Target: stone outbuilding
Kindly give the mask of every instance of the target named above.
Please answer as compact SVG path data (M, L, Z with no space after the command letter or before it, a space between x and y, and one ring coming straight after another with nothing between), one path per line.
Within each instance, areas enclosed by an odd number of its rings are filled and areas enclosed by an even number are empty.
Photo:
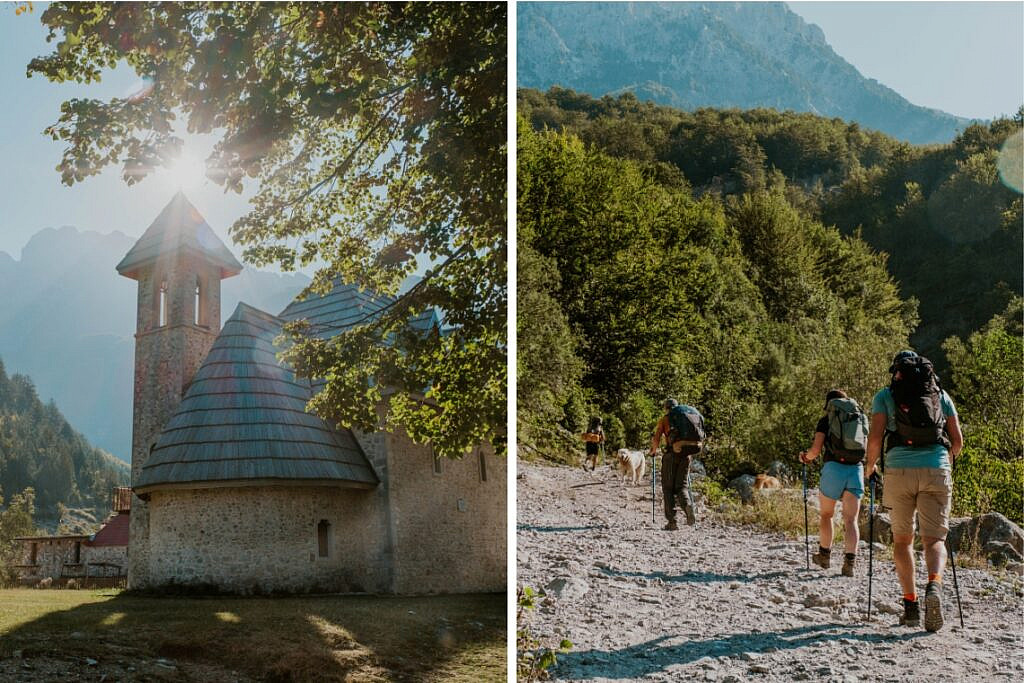
M127 576L131 490L125 486L113 489L111 513L94 535L46 535L17 537L21 550L20 563L13 565L21 584L33 585L48 577L57 586L73 578L85 585L122 585Z
M274 343L286 321L305 319L323 336L332 336L388 305L392 300L337 282L329 294L293 302L277 315L241 303L220 330L220 280L241 272L239 264L188 200L179 192L116 268L138 282L132 477L128 582L131 588L190 586L246 593L323 591L328 592L415 593L505 591L506 584L506 462L483 443L460 461L436 458L429 444L415 444L404 434L384 431L363 434L329 424L304 409L316 389L279 361ZM422 331L440 324L432 312L409 322Z

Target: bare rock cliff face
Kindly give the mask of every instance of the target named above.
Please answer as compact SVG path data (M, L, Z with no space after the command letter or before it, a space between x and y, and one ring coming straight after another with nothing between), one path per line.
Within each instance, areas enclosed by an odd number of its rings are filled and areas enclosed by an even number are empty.
M776 108L843 118L913 143L947 142L970 121L936 110L915 106L887 87L865 77L832 50L819 27L808 24L781 3L686 3L525 3L518 5L518 85L545 90L556 85L598 96L632 90L639 98L686 109L701 107Z

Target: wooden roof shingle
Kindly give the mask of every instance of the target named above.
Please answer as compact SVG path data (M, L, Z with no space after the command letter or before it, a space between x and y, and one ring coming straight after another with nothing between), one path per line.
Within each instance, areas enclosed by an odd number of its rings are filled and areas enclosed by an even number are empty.
M240 273L242 267L191 202L179 190L168 204L115 268L121 275L137 279L139 268L154 261L160 256L180 250L193 250L211 262L220 266L222 279Z
M295 377L291 370L277 361L273 341L281 333L283 320L240 302L220 333L171 419L166 423L133 488L141 495L161 488L266 483L328 485L373 488L379 481L352 432L346 429L335 429L304 409L312 394L308 383Z

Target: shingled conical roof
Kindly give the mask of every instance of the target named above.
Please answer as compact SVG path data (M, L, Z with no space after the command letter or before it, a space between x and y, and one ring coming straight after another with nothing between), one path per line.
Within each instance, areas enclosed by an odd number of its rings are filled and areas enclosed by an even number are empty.
M137 494L164 488L293 484L373 488L379 480L350 430L332 428L319 418L304 411L311 394L309 384L296 378L291 370L277 361L273 341L282 331L283 320L241 303L218 336L178 408L161 433L134 486Z
M220 266L222 279L240 273L242 266L213 231L202 216L180 190L174 196L132 248L116 267L119 274L136 279L139 268L156 260L160 256L179 250L191 250L201 255L207 260Z

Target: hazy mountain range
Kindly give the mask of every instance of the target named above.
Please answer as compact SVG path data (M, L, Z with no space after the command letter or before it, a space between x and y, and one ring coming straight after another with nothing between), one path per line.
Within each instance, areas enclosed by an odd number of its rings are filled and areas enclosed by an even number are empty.
M95 445L126 461L130 456L135 325L136 321L136 282L118 275L115 266L137 239L119 232L104 234L66 227L42 230L31 238L18 260L0 251L0 356L8 372L29 375L43 401L52 398L71 425ZM230 315L240 300L272 313L280 312L310 280L302 274L279 274L246 268L239 275L222 282L222 319Z
M518 8L517 85L545 90L556 85L597 96L632 91L641 99L690 110L703 106L746 109L764 107L838 117L916 144L951 141L957 129L965 127L971 120L914 105L889 88L863 76L829 46L820 28L803 20L783 3L519 3Z

